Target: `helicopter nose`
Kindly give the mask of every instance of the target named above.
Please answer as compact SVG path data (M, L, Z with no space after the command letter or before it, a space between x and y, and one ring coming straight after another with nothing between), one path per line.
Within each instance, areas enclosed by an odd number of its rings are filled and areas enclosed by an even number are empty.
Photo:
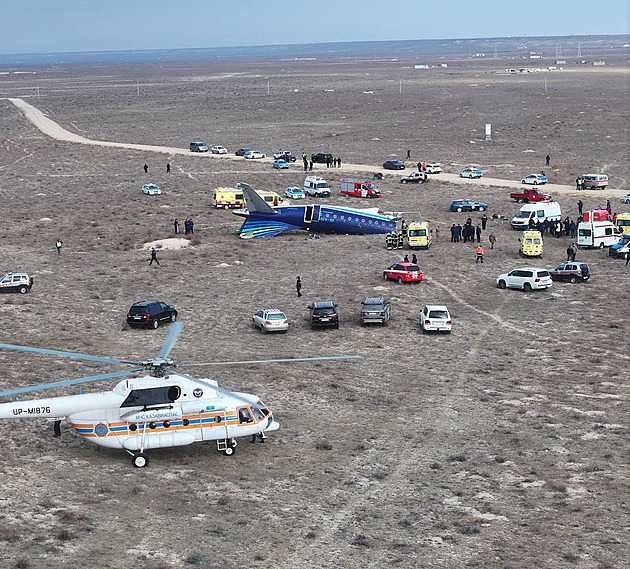
M264 430L267 431L274 431L279 429L280 428L280 424L274 420L272 416L269 416L267 426Z

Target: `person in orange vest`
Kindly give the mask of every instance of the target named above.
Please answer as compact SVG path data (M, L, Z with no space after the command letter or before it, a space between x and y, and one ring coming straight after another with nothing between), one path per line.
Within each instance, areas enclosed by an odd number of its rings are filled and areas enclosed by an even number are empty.
M476 249L476 264L481 262L482 263L483 263L484 251L483 247L479 244Z

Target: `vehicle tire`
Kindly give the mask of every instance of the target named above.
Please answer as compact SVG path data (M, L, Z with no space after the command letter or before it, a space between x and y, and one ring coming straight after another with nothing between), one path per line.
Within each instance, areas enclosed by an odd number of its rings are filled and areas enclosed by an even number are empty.
M25 286L20 286L18 290L20 292L18 293L24 294L28 292L28 288Z
M456 209L458 210L456 211L461 213L463 210L461 207L459 207Z
M572 275L571 276L569 280L571 284L576 284L577 282L577 280L576 276Z
M600 249L604 249L605 245L602 241L599 246Z
M397 281L399 285L400 284L403 284L403 280L402 277L398 277Z
M613 256L613 252L612 248L609 248L608 252L609 256Z
M383 279L387 281L388 279L388 277L386 273L384 271L383 274Z
M170 317L170 321L173 322L175 322L177 319L177 315L176 313L172 313Z
M506 289L506 282L504 280L500 280L498 283L498 288L501 289Z
M267 333L267 330L266 330L264 325L261 325L260 327L260 331L263 335Z
M336 323L334 326L335 329L339 329L339 323Z
M532 287L530 283L526 282L523 285L523 290L528 293L532 291Z
M151 328L156 329L159 327L159 323L158 319L155 319L151 321L149 325Z
M479 207L479 211L481 212L485 211L485 207L481 206L483 207Z
M223 452L225 455L226 456L233 456L236 450L234 447L229 446L223 450Z
M401 180L401 183L406 184L407 182L407 180Z
M144 454L142 453L138 453L133 455L132 459L132 463L134 467L139 468L143 468L147 466L149 462L149 461L148 457Z

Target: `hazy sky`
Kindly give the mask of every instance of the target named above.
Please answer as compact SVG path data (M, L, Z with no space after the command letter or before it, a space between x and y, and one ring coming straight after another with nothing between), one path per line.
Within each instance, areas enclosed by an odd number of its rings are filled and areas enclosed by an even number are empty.
M619 34L629 32L629 0L453 0L428 2L421 0L317 0L306 1L198 0L191 2L172 0L107 0L101 3L90 0L3 0L0 12L0 54L210 47L373 40L390 40L555 35Z

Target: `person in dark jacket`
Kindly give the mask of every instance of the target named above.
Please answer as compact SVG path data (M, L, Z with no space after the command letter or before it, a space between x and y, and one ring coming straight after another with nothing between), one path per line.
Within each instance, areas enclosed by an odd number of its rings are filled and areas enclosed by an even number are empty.
M155 248L153 247L151 250L151 256L150 263L148 264L152 265L154 261L159 266L160 264L157 258L157 252Z
M476 242L479 243L480 243L482 230L480 226L478 224L475 229L476 235Z
M296 287L297 297L301 297L302 296L301 292L302 286L302 282L300 276L297 276L296 281Z

